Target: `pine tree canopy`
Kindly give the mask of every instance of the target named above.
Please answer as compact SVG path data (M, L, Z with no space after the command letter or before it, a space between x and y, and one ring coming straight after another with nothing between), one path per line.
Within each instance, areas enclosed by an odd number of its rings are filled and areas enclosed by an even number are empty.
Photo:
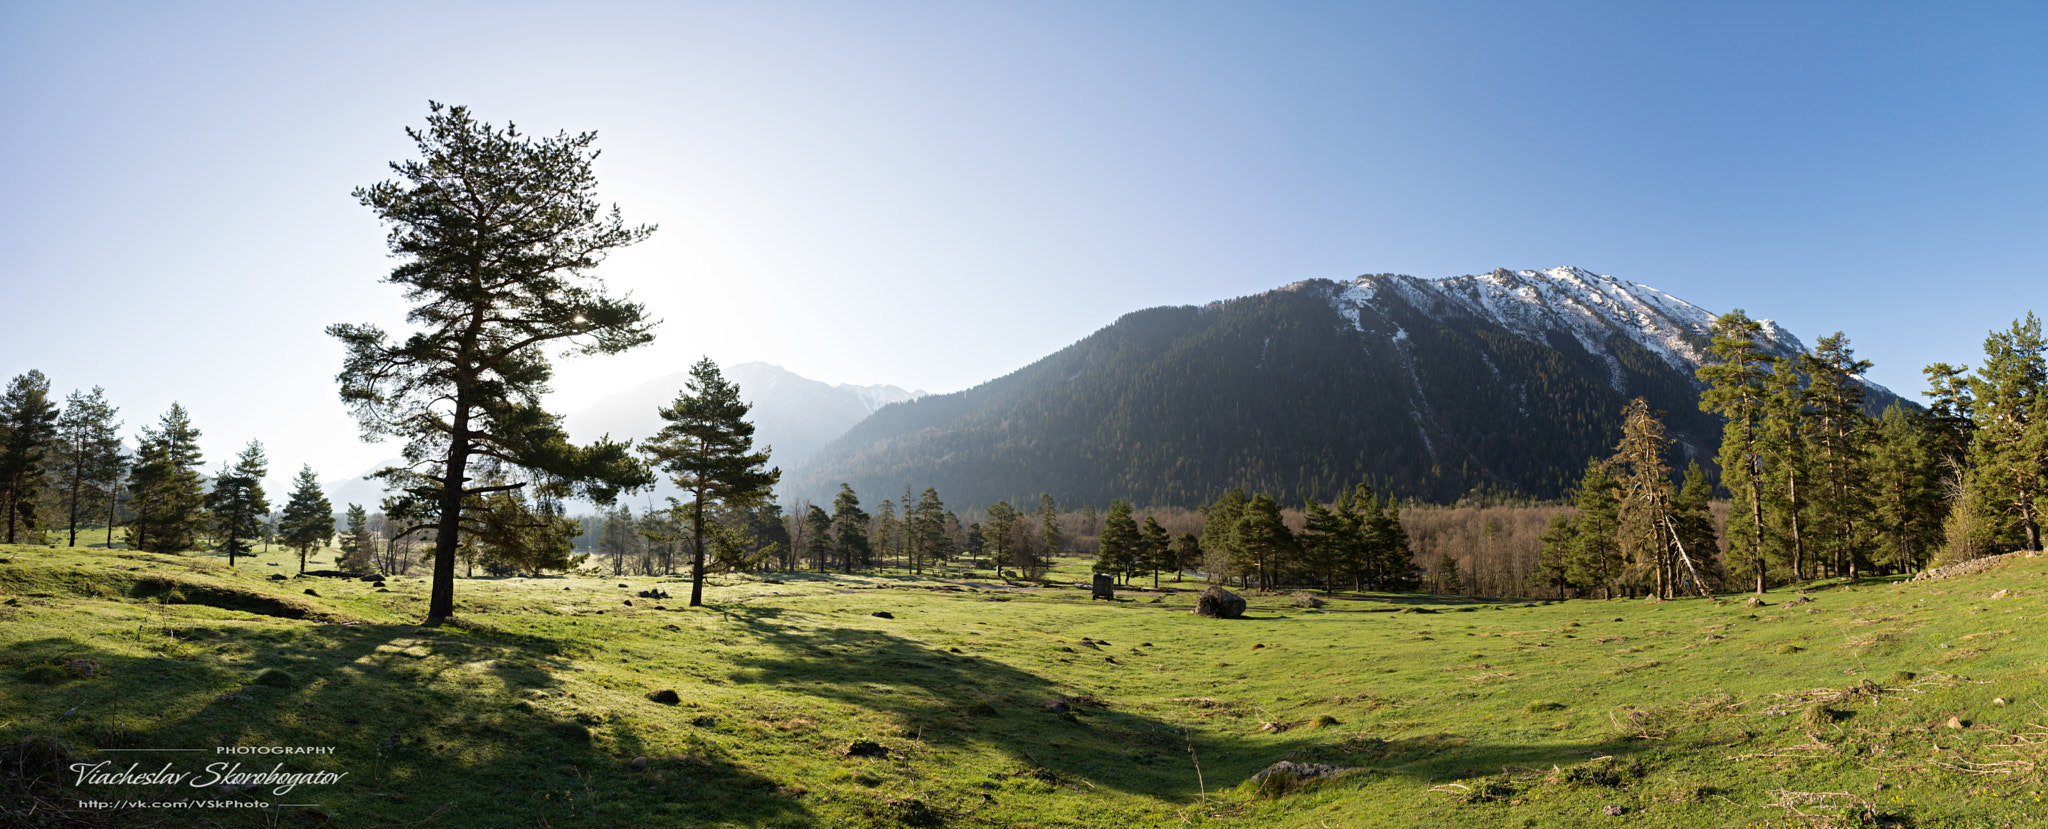
M525 481L470 486L472 477L510 477L522 470L567 487L601 504L652 479L624 444L601 440L587 448L571 445L556 416L539 407L552 373L549 348L572 354L612 354L648 343L653 325L640 304L611 296L591 273L610 252L646 239L655 228L625 225L616 206L603 212L595 198L593 133L538 138L476 122L465 107L431 104L425 129L406 129L421 157L390 165L399 178L355 190L353 195L390 227L387 248L401 262L384 281L404 287L415 332L395 341L375 325L336 324L327 330L347 347L339 389L367 439L401 437L407 464L385 476L424 503L437 529L433 581L427 615L430 623L452 615L454 569L465 509L483 509L481 494L525 486ZM479 457L492 469L472 469Z
M714 508L743 509L766 500L781 475L780 468L766 468L770 451L753 452L754 425L746 419L750 406L740 398L739 386L726 380L716 363L707 356L692 366L685 391L659 413L668 424L640 449L690 497L690 502L678 506L688 512L692 535L693 560L691 606L701 606L705 563L706 510Z

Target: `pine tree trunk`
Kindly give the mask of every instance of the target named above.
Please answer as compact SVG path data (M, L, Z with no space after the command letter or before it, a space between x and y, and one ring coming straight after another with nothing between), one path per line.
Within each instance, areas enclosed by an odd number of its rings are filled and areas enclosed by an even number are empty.
M429 609L425 623L431 625L445 621L453 615L453 585L463 492L468 456L470 451L468 426L470 410L465 394L459 393L455 403L448 460L444 468L440 503L441 511L437 527L434 568L431 580Z
M702 606L702 598L705 564L703 537L703 514L704 496L703 489L700 484L695 493L696 497L693 506L692 529L692 587L689 607Z

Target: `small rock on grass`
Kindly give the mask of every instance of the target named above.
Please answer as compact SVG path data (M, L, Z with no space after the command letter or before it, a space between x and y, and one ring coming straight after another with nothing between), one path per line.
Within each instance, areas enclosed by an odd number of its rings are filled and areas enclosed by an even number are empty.
M680 698L678 693L672 689L659 689L661 690L651 691L645 697L651 701L663 704L672 705L680 704Z
M1616 817L1624 815L1627 810L1625 806L1617 805L1608 805L1603 809L1603 814L1610 817Z
M644 756L639 756L630 761L629 766L633 771L640 771L645 769L648 763L648 758Z
M873 618L894 619L893 614L887 611L876 611L870 614Z

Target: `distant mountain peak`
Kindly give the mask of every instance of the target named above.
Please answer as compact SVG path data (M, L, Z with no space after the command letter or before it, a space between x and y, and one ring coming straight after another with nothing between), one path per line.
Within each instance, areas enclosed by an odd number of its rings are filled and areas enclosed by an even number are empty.
M1569 335L1583 348L1608 364L1609 383L1620 390L1625 376L1608 343L1609 336L1620 333L1662 359L1670 367L1688 374L1705 360L1703 349L1718 315L1648 285L1604 275L1571 265L1541 270L1509 270L1501 267L1485 274L1429 279L1393 274L1368 274L1337 285L1330 295L1332 305L1363 332L1369 332L1369 321L1382 313L1383 296L1392 295L1432 317L1463 315L1491 322L1532 343L1548 346L1551 334ZM1760 321L1767 350L1780 355L1804 352L1804 345L1790 332L1768 319Z

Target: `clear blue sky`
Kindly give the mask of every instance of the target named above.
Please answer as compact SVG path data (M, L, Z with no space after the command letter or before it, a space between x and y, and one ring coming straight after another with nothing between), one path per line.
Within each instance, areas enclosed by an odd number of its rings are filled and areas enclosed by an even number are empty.
M598 130L600 195L661 231L599 272L666 320L654 345L629 355L558 363L558 410L710 356L774 362L814 379L954 391L1006 373L1142 307L1233 298L1304 278L1390 271L1428 277L1571 264L1653 285L1708 308L1775 318L1809 342L1840 328L1894 390L1917 395L1926 362L1976 362L1985 332L2048 305L2048 6L2036 3L842 3L0 3L0 376L41 368L61 392L102 384L133 430L181 399L205 433L209 470L253 437L269 445L276 488L303 462L336 479L397 451L360 444L333 391L341 351L321 330L341 320L403 326L378 225L348 194L413 152L401 129L422 123L429 99L469 105L482 119L540 132Z

